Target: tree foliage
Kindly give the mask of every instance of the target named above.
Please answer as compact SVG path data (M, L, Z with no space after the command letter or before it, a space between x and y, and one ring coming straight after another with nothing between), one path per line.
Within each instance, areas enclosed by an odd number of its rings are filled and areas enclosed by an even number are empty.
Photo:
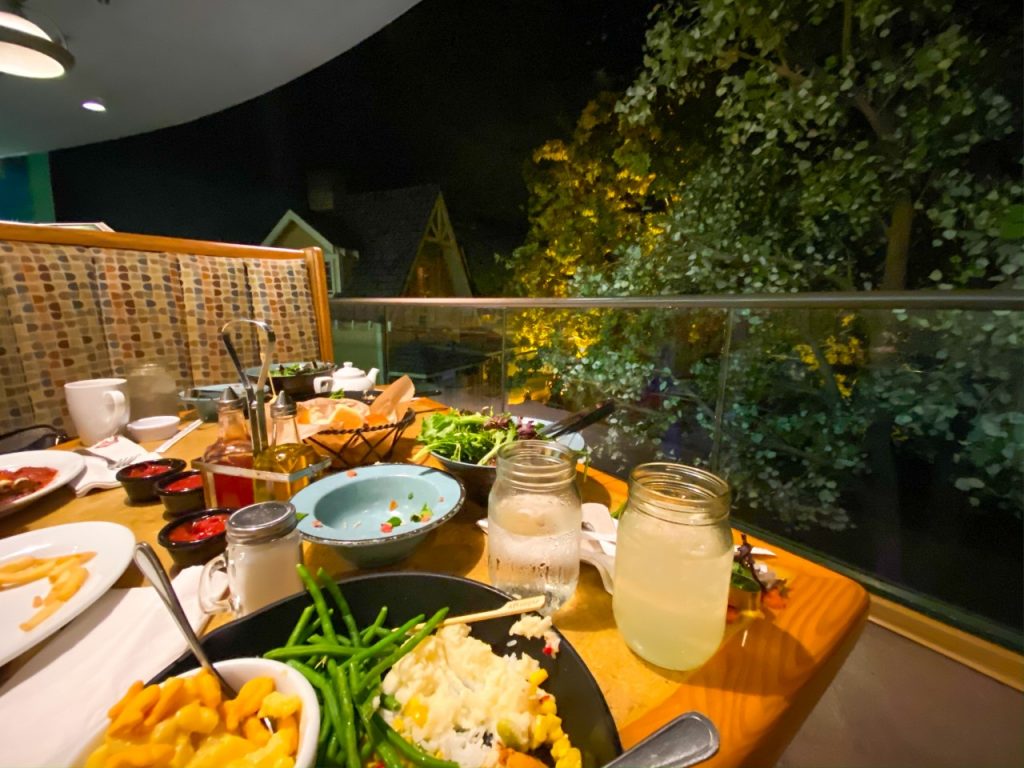
M946 0L704 0L667 2L653 12L647 34L643 68L624 94L603 94L584 110L570 139L549 141L537 151L529 175L531 228L526 242L509 260L523 294L602 296L932 288L1024 288L1021 164L1020 10L995 4L959 6ZM861 317L841 312L812 323L753 315L742 317L743 340L728 360L704 350L666 366L658 346L686 347L677 327L626 313L577 327L563 317L546 335L576 335L576 351L554 345L537 355L538 363L562 374L565 388L583 380L641 398L655 380L666 394L656 417L665 428L693 401L702 424L713 430L720 365L730 365L732 392L721 426L731 434L727 468L744 482L749 503L771 496L782 517L799 524L845 525L841 477L866 465L865 437L879 423L888 428L894 448L929 455L946 445L952 453L958 490L1020 510L1024 405L1020 402L1020 314L992 319L955 312ZM545 335L537 318L530 320L530 347ZM695 315L683 323L698 334L705 321Z

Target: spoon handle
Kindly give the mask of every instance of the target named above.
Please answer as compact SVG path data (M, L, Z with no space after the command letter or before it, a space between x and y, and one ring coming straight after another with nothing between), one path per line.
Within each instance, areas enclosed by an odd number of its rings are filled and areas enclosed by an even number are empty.
M719 735L713 723L705 716L696 712L690 712L679 716L604 766L604 768L635 768L640 765L646 768L682 768L696 764L712 756L719 748Z
M135 545L134 562L146 578L150 581L172 616L176 625L183 635L191 650L202 666L216 677L224 690L233 697L237 694L213 666L206 655L184 611L169 579L156 554L148 543L140 542Z

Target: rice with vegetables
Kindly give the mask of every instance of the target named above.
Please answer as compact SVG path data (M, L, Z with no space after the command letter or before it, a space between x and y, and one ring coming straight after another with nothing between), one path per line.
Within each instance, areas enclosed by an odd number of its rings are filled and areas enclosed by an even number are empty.
M580 768L582 757L563 732L554 697L540 688L548 673L530 656L496 656L489 645L470 636L467 625L454 625L440 629L394 665L383 680L382 693L398 702L395 711L382 711L387 722L401 734L432 753L469 768L552 766L556 768Z

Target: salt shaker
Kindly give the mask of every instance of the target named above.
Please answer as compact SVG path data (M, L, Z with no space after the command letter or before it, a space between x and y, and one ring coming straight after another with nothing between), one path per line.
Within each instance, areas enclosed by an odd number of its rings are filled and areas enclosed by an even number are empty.
M553 613L574 594L578 579L582 515L581 499L575 483L576 453L563 445L552 441L522 440L503 445L498 451L496 477L488 501L488 563L490 580L493 585L519 597L545 594L547 601L541 613Z
M297 520L295 507L288 502L268 501L250 505L237 510L229 517L226 526L227 545L225 552L207 563L201 575L199 593L201 606L208 612L229 609L238 615L243 616L275 601L301 591L303 586L295 567L303 562L300 536L296 528ZM226 599L213 599L210 581L213 572L219 570L226 571L229 595Z

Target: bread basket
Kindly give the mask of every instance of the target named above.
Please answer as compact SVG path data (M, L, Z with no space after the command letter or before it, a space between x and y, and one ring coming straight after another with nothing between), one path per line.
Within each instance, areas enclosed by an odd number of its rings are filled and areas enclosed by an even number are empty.
M322 455L331 459L332 469L346 469L390 460L395 445L404 432L415 421L415 413L410 407L398 421L373 426L365 425L359 428L343 429L325 428L305 438L305 442L311 445Z

